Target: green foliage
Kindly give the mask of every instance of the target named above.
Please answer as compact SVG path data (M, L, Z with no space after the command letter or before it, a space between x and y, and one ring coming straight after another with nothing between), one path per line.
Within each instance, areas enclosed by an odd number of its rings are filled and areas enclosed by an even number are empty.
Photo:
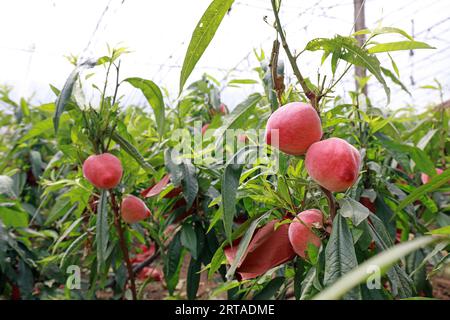
M152 108L154 112L159 135L161 136L164 134L165 112L165 107L161 90L159 88L155 83L149 80L138 78L129 78L122 80L129 83L136 88L140 89L146 98Z
M283 104L294 101L314 102L314 97L298 90L297 83L286 83L284 63L278 61L277 72L286 88L274 86L272 64L263 50L255 54L260 65L255 68L255 79L226 78L222 82L207 74L186 86L186 82L233 2L215 0L210 4L193 33L180 76L180 93L174 98L149 79L135 78L120 79L120 58L128 51L124 48L111 49L94 63L82 63L71 73L61 91L52 86L57 101L35 106L26 99L12 101L8 88L0 89L0 100L9 111L1 111L0 162L0 285L0 296L9 298L15 286L21 289L23 299L95 299L108 292L112 300L134 296L132 279L137 287L138 297L144 297L148 283L160 281L164 297L172 299L226 297L233 299L284 299L292 289L296 299L382 299L413 298L419 294L429 295L429 277L449 264L441 252L448 248L449 205L448 109L427 109L420 113L414 110L402 109L392 112L376 108L360 91L338 96L330 95L351 66L365 67L390 95L386 77L408 93L408 89L400 80L399 71L391 55L389 68L382 66L377 55L399 50L427 49L432 47L414 39L403 30L391 27L357 31L354 35L367 34L367 41L362 47L351 37L342 36L314 39L307 44L306 51L323 51L323 62L330 56L332 77L310 75L304 81L317 97L325 138L333 136L345 139L360 151L362 160L359 178L353 187L343 193L327 194L307 175L303 156L294 157L281 153L276 161L267 163L267 156L276 154L259 136L271 112ZM265 254L255 258L247 251L259 228L276 219L275 228L284 227L301 211L315 208L324 212L324 226L314 226L311 231L321 238L322 247L307 245L307 258L291 258L256 277L242 281L238 275L247 259L269 259ZM90 154L110 152L121 161L124 171L120 184L112 190L97 190L83 177L82 163ZM120 201L127 193L140 197L151 211L151 216L135 224L126 224L120 216ZM84 81L92 75L81 76L87 67L105 76L104 83L92 86L99 99L97 105L87 104L82 96ZM142 91L152 110L125 104L119 92L124 82ZM228 87L238 90L257 85L257 90L235 106L225 106L220 95ZM77 265L82 271L82 289L67 290L67 267ZM368 278L367 265L380 265L380 289L370 290L363 284ZM244 145L228 145L228 130L238 130L246 135ZM386 34L401 36L402 41L383 43L372 40ZM177 159L173 156L180 144L179 136L190 137L183 146L187 152ZM202 274L207 274L214 289L200 290ZM237 245L233 262L224 253L229 244ZM207 124L214 133L201 136L199 124ZM437 82L424 88L442 92L442 86ZM151 274L152 270L165 273L163 280ZM421 182L422 173L431 176L427 184ZM338 67L341 59L347 66L343 71ZM366 109L359 104L364 98L367 103ZM363 85L368 79L359 79Z
M180 79L180 92L182 91L186 81L200 58L213 38L222 20L234 1L235 0L213 0L199 21L193 33L186 53L181 72Z

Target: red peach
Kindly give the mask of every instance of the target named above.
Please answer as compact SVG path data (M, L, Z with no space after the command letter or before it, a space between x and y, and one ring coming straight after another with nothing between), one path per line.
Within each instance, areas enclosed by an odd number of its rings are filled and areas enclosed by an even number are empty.
M402 234L402 230L397 228L396 230L396 234L394 242L396 243L394 244L397 244L401 242Z
M117 186L121 179L123 172L122 166L120 160L112 154L106 153L98 155L91 155L84 161L83 166L83 174L86 179L92 184L96 187L100 189L111 189Z
M311 209L299 213L290 225L289 227L288 234L290 242L294 250L300 257L305 258L307 253L308 247L308 243L320 248L321 243L320 238L316 235L312 229L314 227L320 228L323 227L323 216L321 211L316 209Z
M290 155L303 155L311 145L321 139L322 135L321 121L315 109L309 104L298 102L293 102L285 105L278 109L270 116L266 126L266 140L267 144L271 145ZM277 141L273 141L272 136L276 133L272 130L278 130L278 136L279 140L277 145Z
M157 269L152 267L145 267L139 272L138 277L139 278L137 279L144 280L148 278L152 278L152 280L158 282L162 280L163 276L160 270Z
M141 253L137 253L131 260L132 263L138 263L142 262L155 253L156 248L154 243L153 243L148 247L144 245L140 245L139 247L141 251Z
M238 134L237 139L237 141L241 143L245 143L249 140L247 135L245 134Z
M306 169L313 180L323 187L333 192L338 192L346 190L354 184L357 180L360 168L360 155L357 149L343 139L337 138L330 138L313 144L307 151L305 161Z
M205 124L205 126L204 124L201 130L202 134L203 136L206 132L209 126L209 124Z
M145 219L149 217L151 213L150 211L142 200L132 195L130 195L125 197L122 201L121 206L121 215L123 220L128 223L135 223Z
M220 103L219 110L222 115L225 115L229 113L228 110L228 109L226 105L222 103L221 105Z
M430 176L424 173L422 173L421 176L421 180L423 184L425 184L429 183L430 179ZM436 173L439 175L443 173L445 171L439 168L436 168Z

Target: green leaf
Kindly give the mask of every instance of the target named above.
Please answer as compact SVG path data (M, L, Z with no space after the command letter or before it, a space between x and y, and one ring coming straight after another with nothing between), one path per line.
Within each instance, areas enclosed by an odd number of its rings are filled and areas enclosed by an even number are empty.
M346 218L350 218L355 226L357 226L363 221L370 215L370 211L364 206L360 203L351 198L348 197L338 200L340 207L339 214Z
M239 281L235 280L233 281L229 281L225 282L214 289L210 296L213 297L214 297L221 293L226 291L230 291L230 290L240 286L249 281Z
M96 238L97 260L97 270L100 271L106 261L109 236L108 211L107 201L108 199L108 192L105 190L101 190L100 198L98 204L97 212L96 231Z
M65 215L69 215L75 211L78 205L78 203L71 205L70 200L68 197L60 196L56 201L55 205L52 208L45 222L45 226L47 226L51 224L59 218Z
M240 128L245 124L249 117L252 113L255 106L261 101L262 97L259 93L254 93L247 97L247 99L237 105L231 112L224 120L224 124L213 134L217 137L216 146L221 145L223 140L223 136L227 131L229 129L236 129Z
M427 44L423 42L413 41L398 41L400 42L383 43L375 45L368 49L368 52L372 54L377 53L397 51L405 50L426 49L434 49L436 48L430 46Z
M344 217L337 214L333 222L333 226L331 235L325 250L325 268L324 285L330 285L334 283L357 267L358 263L356 258L356 254L354 249L352 236ZM351 299L361 299L361 294L357 287L346 295L346 298Z
M401 210L421 197L427 193L431 192L437 189L443 185L450 181L450 169L445 170L442 174L436 175L427 183L415 189L404 199L400 203L397 208L397 212Z
M433 137L439 130L437 129L434 129L430 130L418 141L416 146L420 149L423 150L424 150Z
M211 260L209 269L208 274L208 278L211 279L216 271L219 270L220 267L225 259L225 255L224 253L223 246L222 246L218 248L214 254Z
M177 233L172 240L168 247L164 267L165 280L167 285L168 292L172 296L178 282L179 278L179 274L181 267L182 263L183 251L183 247L181 243L181 238L180 233Z
M383 221L376 215L375 214L371 214L370 216L370 220L372 224L368 224L369 229L372 235L373 240L374 240L378 247L382 250L384 250L394 245L394 242L391 236L387 230L385 225Z
M211 260L210 266L209 268L208 277L211 279L214 274L220 267L222 263L225 259L224 248L227 242L223 242L219 248L215 252ZM240 226L233 232L232 239L236 239L240 237L245 233L246 233L256 219L257 221L261 217L267 215L268 213L261 212L253 216L248 219ZM215 231L213 228L208 234Z
M21 111L24 117L27 118L30 116L30 109L27 102L24 98L21 98L20 101L20 105Z
M223 216L223 222L226 235L231 244L231 240L233 219L236 213L236 196L239 185L240 176L242 172L243 166L243 159L247 154L249 152L255 148L244 147L240 150L230 159L226 165L222 179L222 194Z
M237 105L226 118L224 122L225 129L235 129L239 128L247 121L248 117L251 113L254 107L261 101L262 97L259 93L253 93L247 97L247 99Z
M14 189L14 181L11 177L4 175L0 175L0 194L2 194L8 196L12 198L16 198L18 195L15 194Z
M195 300L199 286L200 280L200 274L201 262L192 258L191 259L188 269L187 276L186 290L187 296L188 300Z
M0 207L0 223L3 222L3 224L7 227L11 227L15 228L26 227L28 226L28 215L26 212L12 209L5 207Z
M112 140L113 140L118 144L119 144L122 149L137 161L142 168L146 170L151 172L155 172L154 168L149 164L137 149L136 147L135 147L128 141L115 131L112 134Z
M326 52L332 52L334 56L336 53L339 58L354 65L366 68L371 73L375 76L375 77L383 86L389 101L390 99L390 90L387 85L385 79L383 78L380 66L380 62L376 56L371 54L359 46L357 41L351 37L345 37L338 35L334 39L318 38L313 40L308 43L305 49L311 51L323 50Z
M413 283L409 276L406 273L404 269L399 266L401 265L395 264L391 269L390 266L386 272L391 284L393 294L402 298L407 297L412 295L414 290ZM379 250L384 251L394 246L394 243L389 234L384 224L375 214L371 214L370 218L372 222L372 226L368 224L369 231Z
M190 251L192 256L195 260L199 258L199 253L197 250L198 246L197 245L197 238L196 233L192 224L184 224L181 230L181 234L180 241L181 239L181 244Z
M381 71L382 71L384 75L391 79L391 81L400 86L402 90L403 90L409 94L410 95L411 95L410 91L407 88L395 75L394 73L393 73L388 69L381 67Z
M57 240L54 245L52 250L52 254L56 254L55 253L60 244L66 237L70 235L70 234L78 225L84 218L85 217L80 217L71 223L71 224Z
M384 34L395 33L399 34L412 41L414 40L412 36L411 36L403 30L398 28L392 27L381 27L383 28L378 28L374 30L365 29L361 30L358 31L353 34L353 36L367 34L371 34L373 38L374 37L378 35Z
M75 83L80 73L83 69L90 68L94 67L96 65L96 61L87 60L75 68L69 76L66 81L56 101L56 106L55 113L53 119L53 123L56 134L58 131L60 118L67 104L70 100Z
M180 186L183 176L183 171L182 167L174 162L171 155L171 149L166 149L164 153L164 158L165 166L168 170L170 174L170 180L172 184L176 187Z
M32 128L19 140L19 143L23 143L35 137L38 137L47 133L50 132L53 126L52 118L48 118L48 119L43 120L33 124ZM71 117L67 114L63 114L59 119L59 124L66 124L70 118Z
M189 209L192 205L197 195L199 188L198 182L194 165L189 161L183 161L181 166L183 173L183 177L182 181L183 187L183 195L185 199L187 204L186 203L187 208L185 209Z
M32 299L32 295L34 284L34 279L33 274L31 269L23 260L19 260L18 267L17 284L20 290L21 296L22 299L26 300L30 300Z
M3 223L0 220L0 271L3 271L5 268L7 263L8 263L6 259L6 253L8 249L8 237L9 237L6 232L5 232Z
M124 80L129 83L136 88L140 89L144 95L148 102L152 108L155 115L156 122L158 133L161 138L164 134L165 116L165 107L162 93L159 87L155 83L150 80L134 77L136 78L128 78Z
M88 234L87 232L84 233L80 235L80 236L70 243L70 244L64 253L61 259L61 261L59 267L62 268L63 268L64 265L68 256L83 243L83 241L87 238Z
M336 300L342 297L348 291L367 280L367 279L371 274L366 271L374 265L379 267L382 273L384 273L401 258L416 250L429 245L436 241L440 241L441 239L430 236L426 237L417 238L411 241L405 242L395 246L383 252L368 260L352 271L341 278L331 286L327 288L319 294L314 297L314 300ZM449 241L448 239L441 241Z
M251 79L233 79L228 82L228 85L245 84L257 84L258 82L258 81Z
M294 293L296 300L299 300L301 296L302 287L303 279L304 281L305 262L301 259L297 258L296 263L295 261L295 266L294 287Z
M267 213L252 221L241 240L240 241L237 252L231 265L227 272L226 277L230 281L234 275L236 270L240 264L242 258L246 252L255 231L260 221L267 216L270 212Z
M43 164L40 152L33 150L31 150L30 153L30 160L33 174L36 179L39 179L42 174L43 168Z
M394 71L398 78L399 76L400 78L400 75L398 67L394 60L388 52L388 57L390 58L392 67Z
M438 235L450 235L450 225L448 226L447 226L430 231L429 234Z
M253 297L253 300L268 300L273 297L284 283L285 281L285 277L280 276L282 277L276 277L270 280L264 287L264 288Z
M418 265L416 265L414 270L408 275L412 277L417 273L424 269L424 268L429 261L437 255L438 255L444 250L447 245L445 242L440 242L442 243L438 243L432 251L424 257L422 256L420 257ZM450 227L449 225L449 231L445 234L450 235Z
M384 147L385 147L393 153L395 157L407 155L415 162L417 168L422 172L426 173L431 176L436 175L435 169L433 163L425 152L418 147L402 144L394 141L385 135L378 132L375 135Z
M186 81L200 58L213 38L222 20L234 1L235 0L213 0L198 23L193 33L186 53L181 72L180 79L180 86L179 91L182 91Z
M388 270L386 273L390 281L392 290L392 294L401 298L409 297L415 293L414 283L411 278L407 275L405 270L397 264L392 267L392 269Z
M316 267L311 267L307 273L304 280L303 281L301 287L301 295L299 299L301 300L305 300L310 299L311 295L316 291L317 291L314 286L314 282L317 277L317 271Z

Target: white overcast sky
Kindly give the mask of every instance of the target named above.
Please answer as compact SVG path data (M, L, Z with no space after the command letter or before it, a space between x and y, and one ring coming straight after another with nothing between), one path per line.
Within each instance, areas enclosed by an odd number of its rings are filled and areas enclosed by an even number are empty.
M122 77L135 76L151 79L175 96L178 89L180 69L189 40L197 22L209 4L211 0L125 0L122 5L122 0L0 0L0 83L13 86L13 98L33 96L33 103L43 103L55 100L48 84L61 88L72 68L63 55L82 54L90 40L92 44L85 53L98 58L106 53L106 44L127 46L133 52L122 59ZM450 0L366 0L366 25L370 28L376 27L380 22L382 26L396 26L414 34L417 40L429 42L437 50L415 51L413 57L407 52L393 54L401 73L401 79L412 89L413 98L394 90L390 108L398 108L410 105L420 109L429 103L438 101L438 95L418 87L431 83L435 77L443 83L447 93L450 85L450 36ZM236 0L229 15L225 17L212 43L203 56L189 80L193 81L206 72L221 80L231 68L237 67L228 78L255 78L256 74L250 70L258 65L252 54L254 48L263 48L268 55L275 35L273 29L262 19L266 14L271 22L270 0ZM323 0L317 1L283 0L281 18L292 48L302 51L308 40L317 37L333 37L336 33L349 35L353 25L353 0ZM224 90L222 99L232 108L254 90L261 88L243 87ZM307 53L298 61L305 74L315 76L317 70L320 53ZM124 86L121 90L125 103L145 103L142 95L135 89ZM385 106L384 93L374 81L369 88L373 102ZM339 93L343 93L345 88L353 90L353 81L349 78L344 86L339 87ZM102 81L98 77L92 81ZM104 13L109 3L109 9Z

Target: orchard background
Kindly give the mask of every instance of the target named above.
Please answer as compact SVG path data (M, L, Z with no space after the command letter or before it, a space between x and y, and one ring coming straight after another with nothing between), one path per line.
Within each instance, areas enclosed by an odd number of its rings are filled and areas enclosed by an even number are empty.
M366 26L366 1L353 0L349 32L300 32L286 30L284 1L264 0L265 15L261 15L271 45L253 49L254 65L248 67L249 78L233 77L231 69L221 81L207 72L196 78L198 67L216 36L225 37L221 25L246 2L209 0L188 39L181 65L171 86L162 86L157 80L121 73L133 48L110 44L100 49L90 44L99 42L95 32L81 54L67 53L72 70L61 87L49 83L53 97L43 104L30 97L17 97L13 87L1 87L0 188L0 299L371 299L448 299L450 284L448 250L450 242L449 192L449 104L446 89L448 74L420 86L430 101L406 103L398 97L415 97L415 85L405 81L397 54L421 55L430 62L439 45L416 34L381 22ZM95 30L105 27L103 18L113 11L119 11L124 2L109 1ZM145 99L147 107L129 102L131 87ZM227 104L222 97L230 87L237 96ZM307 13L301 2L287 11ZM430 30L447 22L446 17L427 26ZM314 15L314 23L321 23L323 16ZM164 38L152 48L164 47ZM419 68L435 68L431 62Z

